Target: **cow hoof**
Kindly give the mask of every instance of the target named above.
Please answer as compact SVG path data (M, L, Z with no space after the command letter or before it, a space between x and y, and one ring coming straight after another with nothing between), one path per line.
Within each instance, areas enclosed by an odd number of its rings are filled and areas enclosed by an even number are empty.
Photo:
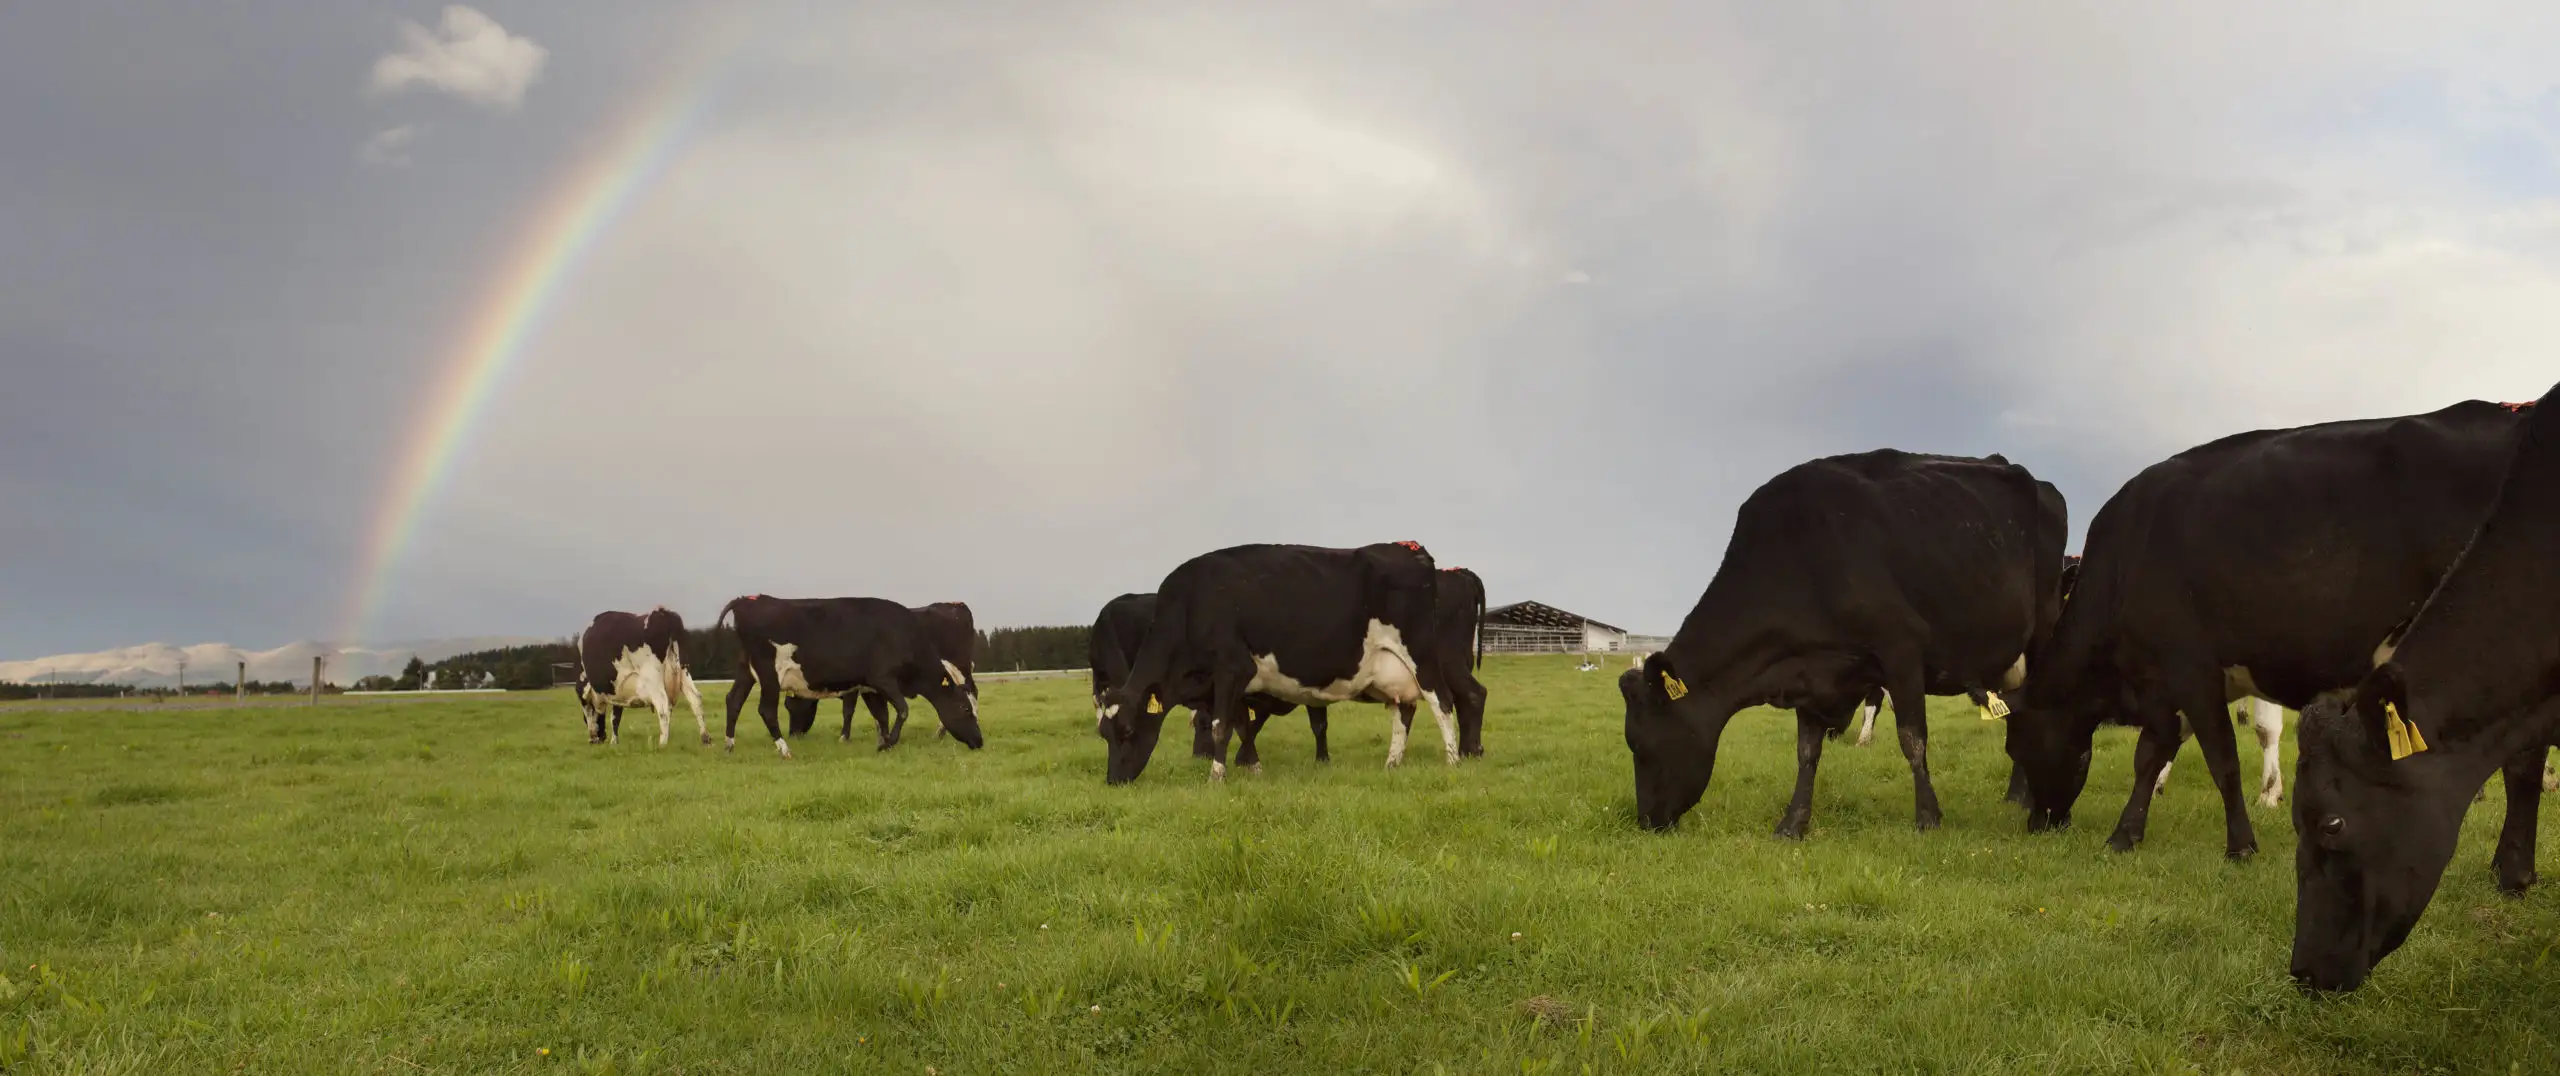
M1809 820L1789 816L1782 819L1774 831L1774 836L1783 839L1798 841L1804 840Z
M1253 774L1257 776L1261 775L1263 771L1262 765L1258 762L1249 765L1249 771Z
M1917 831L1927 832L1939 829L1942 823L1942 817L1934 812L1930 814L1922 815L1915 817L1915 824Z
M2271 809L2282 807L2283 802L2282 795L2261 796L2257 802L2262 808Z
M794 757L785 740L777 739L775 745L780 757L785 760L789 760Z
M2119 853L2130 853L2139 842L2138 838L2122 831L2111 835L2107 843L2110 850Z
M2501 894L2512 897L2521 897L2538 882L2537 872L2527 868L2520 877L2510 878L2505 871L2499 871L2496 886Z
M2258 851L2257 845L2253 842L2227 849L2226 858L2236 862L2246 860L2255 856Z
M706 746L710 745L713 741L706 731L705 733L700 734L700 743Z
M1224 781L1226 767L1221 763L1213 762L1210 772L1210 779L1214 782L1220 782Z

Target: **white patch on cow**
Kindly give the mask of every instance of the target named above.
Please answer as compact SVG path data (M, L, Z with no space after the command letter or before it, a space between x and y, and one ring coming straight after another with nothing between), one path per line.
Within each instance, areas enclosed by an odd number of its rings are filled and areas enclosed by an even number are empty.
M781 758L788 760L793 757L785 738L777 738L774 742L778 752Z
M1870 745L1877 716L1880 708L1862 702L1859 707L1861 725L1855 746L1864 747Z
M2372 666L2377 668L2390 661L2396 653L2396 640L2387 639L2383 642L2377 645L2372 655Z
M1119 704L1113 703L1103 709L1102 716L1106 719L1115 718L1120 708Z
M1396 627L1372 618L1365 636L1359 661L1351 676L1319 687L1305 684L1280 669L1275 654L1254 657L1255 673L1244 691L1266 694L1300 705L1331 705L1357 699L1399 705L1417 701L1421 694L1416 664Z
M1459 765L1460 757L1454 715L1444 708L1438 695L1432 692L1424 692L1423 697L1429 704L1444 743L1445 762L1452 766Z
M2262 751L2261 785L2258 802L2261 807L2274 808L2282 803L2283 783L2280 762L2280 747L2285 712L2283 707L2268 700L2253 697L2250 701L2250 721Z
M1226 769L1225 765L1221 762L1213 761L1211 769L1211 780L1216 781L1223 781Z
M860 694L860 686L844 691L826 691L815 689L810 685L801 666L794 659L798 644L790 643L776 643L773 663L779 689L787 695L808 699L828 699Z
M614 706L629 708L648 707L658 718L660 729L659 745L667 742L672 715L671 698L673 684L686 683L679 663L663 663L644 645L628 647L614 660L611 684L601 688L582 679L580 690L595 710L597 723L603 729L606 740L618 744L618 731L612 728L607 711ZM697 700L695 710L699 722L701 717ZM671 649L670 660L676 657Z
M1387 709L1391 726L1390 748L1386 763L1387 768L1399 767L1406 752L1408 740L1408 732L1399 707L1395 705L1389 705Z
M2021 653L2004 674L1998 690L2004 692L2015 692L2024 684L2027 673L2027 662L2025 653Z

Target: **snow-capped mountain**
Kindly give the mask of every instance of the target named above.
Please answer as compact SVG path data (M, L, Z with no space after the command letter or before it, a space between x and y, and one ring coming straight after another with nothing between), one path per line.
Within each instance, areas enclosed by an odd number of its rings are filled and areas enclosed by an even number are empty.
M303 640L261 652L244 650L221 643L205 643L182 647L164 643L151 643L86 654L66 654L21 661L0 661L0 681L27 683L106 683L145 687L176 686L183 659L186 683L206 686L230 682L237 676L237 663L246 662L250 680L309 683L314 654L326 655L325 679L343 686L369 675L397 675L413 656L431 664L463 653L550 641L542 636L482 636L344 647Z

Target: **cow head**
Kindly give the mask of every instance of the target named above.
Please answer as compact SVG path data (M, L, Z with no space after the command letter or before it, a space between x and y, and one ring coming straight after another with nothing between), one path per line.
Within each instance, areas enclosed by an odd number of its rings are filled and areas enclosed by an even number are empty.
M929 673L922 696L935 710L941 725L953 738L973 750L983 748L984 741L978 718L977 699L971 679L950 662L942 662L937 674Z
M2028 829L2033 833L2070 826L2073 808L2087 784L2096 728L2113 716L2120 715L2127 701L2116 684L2072 698L2055 698L2031 685L2013 697L2005 731L2005 751L2026 782L2028 797Z
M1620 674L1619 686L1626 705L1625 737L1633 759L1638 823L1649 830L1668 830L1702 798L1712 773L1717 741L1690 712L1703 706L1677 674L1666 653L1644 656L1635 667Z
M2473 789L2447 786L2461 782L2442 756L2428 752L2393 761L2384 706L2406 714L2406 697L2395 666L2387 664L2370 675L2350 703L2318 702L2303 711L2295 786L2297 917L2290 969L2298 984L2317 990L2354 990L2375 965L2401 945L2425 910L2454 851L2462 814Z
M1107 746L1106 783L1110 785L1126 784L1137 779L1147 766L1162 730L1169 705L1164 703L1153 685L1141 685L1127 682L1103 696L1103 713L1097 727Z

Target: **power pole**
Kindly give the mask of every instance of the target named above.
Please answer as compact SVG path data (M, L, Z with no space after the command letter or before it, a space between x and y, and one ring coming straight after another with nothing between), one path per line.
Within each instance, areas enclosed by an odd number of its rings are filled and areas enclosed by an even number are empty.
M313 671L310 694L310 705L316 706L320 699L324 657L315 653L313 660Z
M177 678L176 695L183 697L184 691L184 675L187 665L187 660L182 657L177 664Z
M235 688L235 703L245 701L245 660L237 662L237 678Z

